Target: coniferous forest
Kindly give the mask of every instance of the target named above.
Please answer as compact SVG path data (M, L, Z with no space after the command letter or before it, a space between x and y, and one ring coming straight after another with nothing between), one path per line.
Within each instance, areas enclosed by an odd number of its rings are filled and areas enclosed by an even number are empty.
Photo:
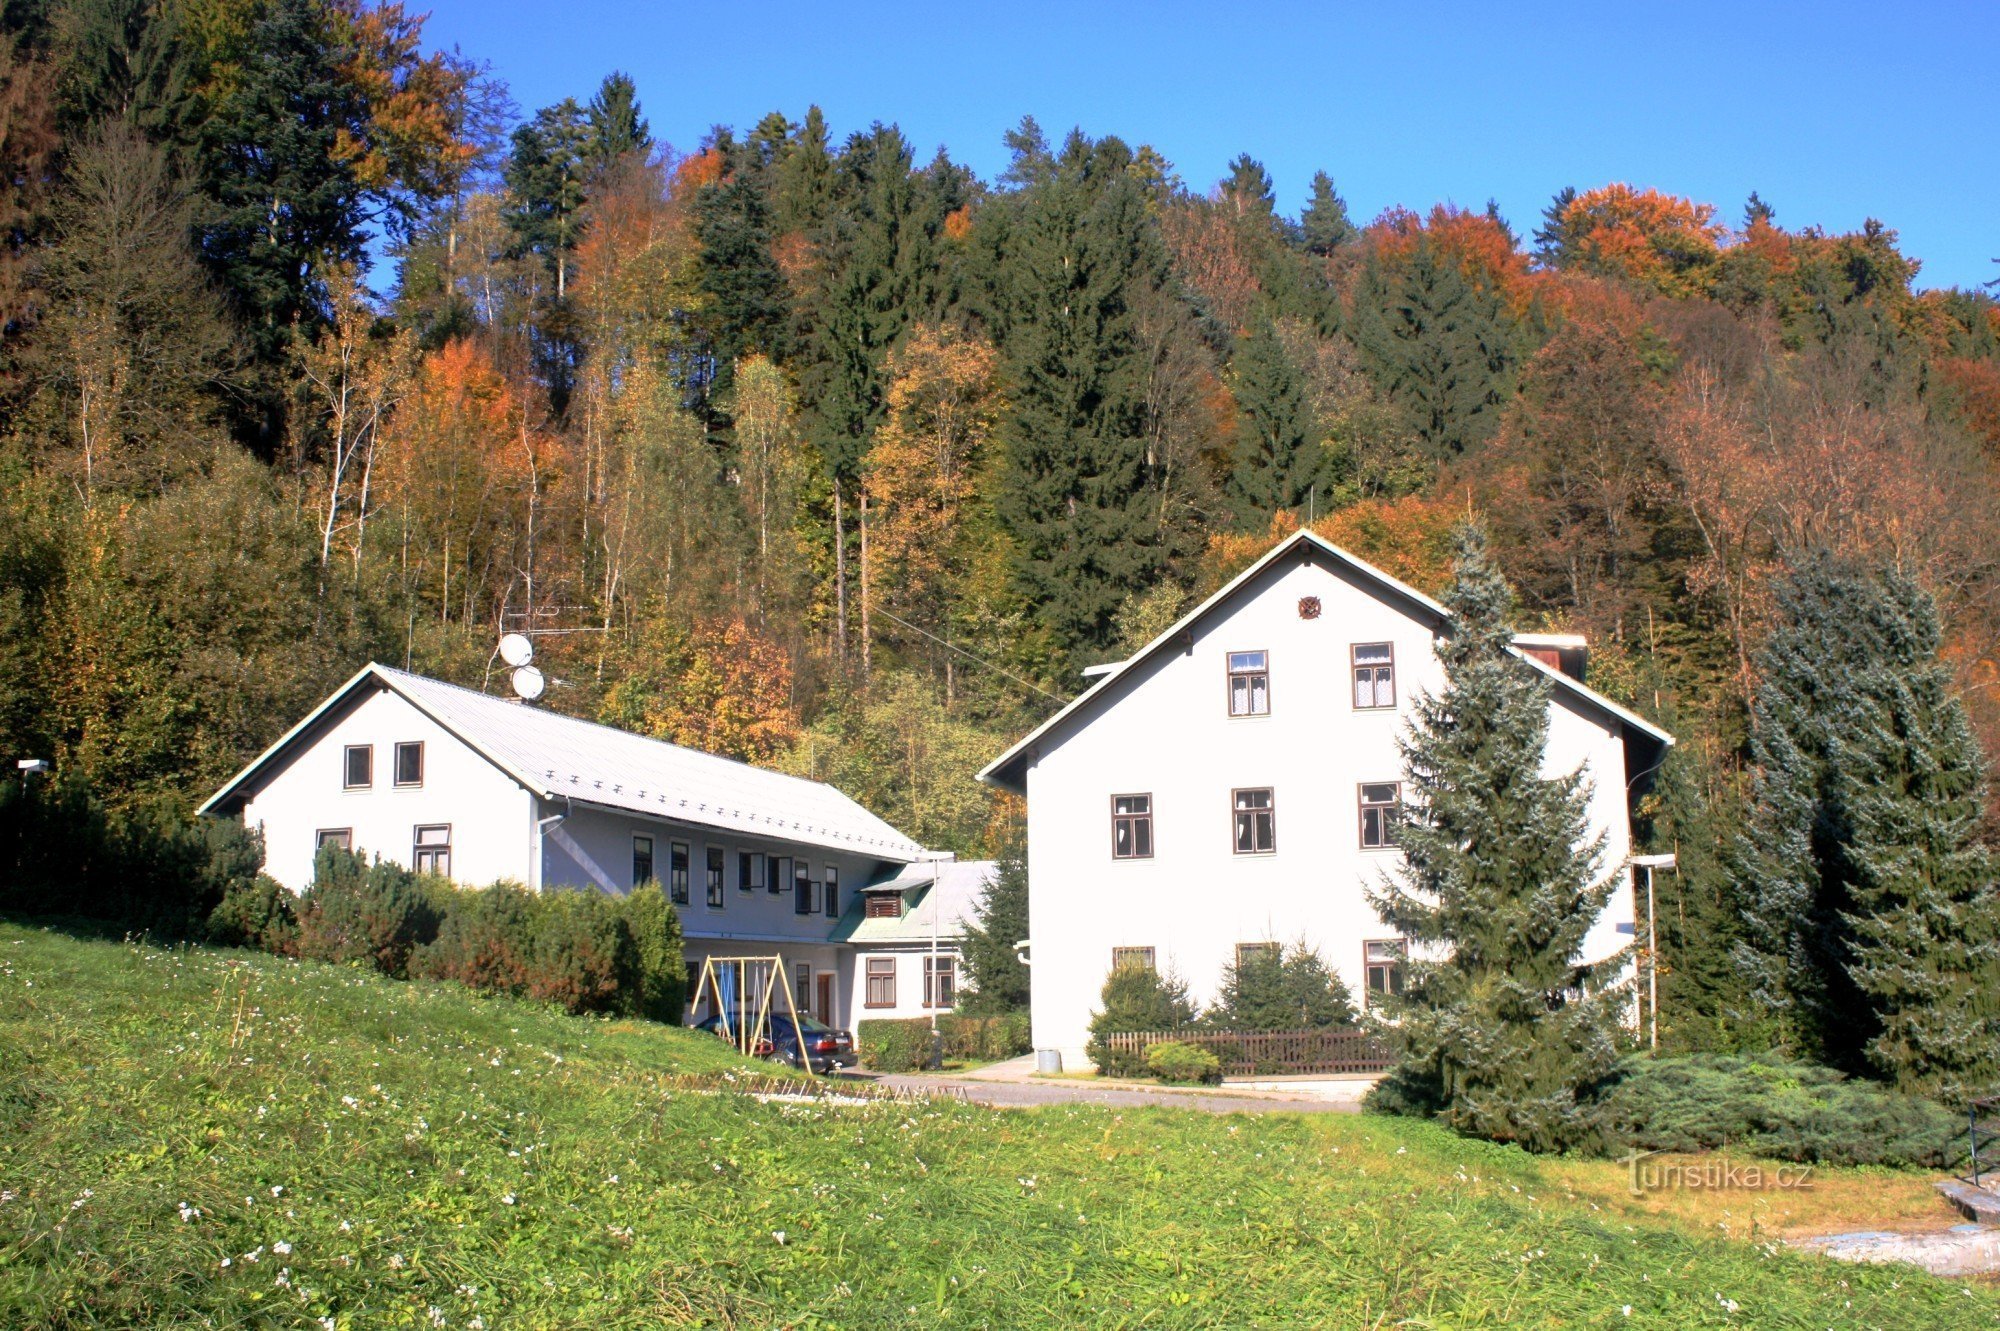
M833 125L809 105L670 145L650 132L641 88L617 72L551 106L523 108L476 58L431 49L414 10L359 0L6 0L0 25L0 756L44 758L108 809L176 820L369 659L495 688L499 633L534 628L553 708L837 783L924 843L971 853L1000 849L1018 819L972 773L1081 686L1079 667L1120 657L1302 522L1434 594L1450 581L1454 526L1477 514L1529 628L1587 633L1593 683L1682 738L1644 801L1644 835L1683 864L1661 882L1663 1040L1683 1049L1772 1045L1848 1068L1917 1048L1934 1081L1988 1056L1925 1024L2000 961L1964 904L1991 891L1983 759L2000 737L2000 306L1986 290L1925 289L1891 226L1862 218L1847 232L1788 225L1782 198L1722 206L1624 182L1576 181L1534 218L1420 199L1372 218L1349 214L1329 161L1298 216L1282 215L1253 143L1231 163L1173 163L1133 136L1002 125L1012 164L991 180L883 125Z

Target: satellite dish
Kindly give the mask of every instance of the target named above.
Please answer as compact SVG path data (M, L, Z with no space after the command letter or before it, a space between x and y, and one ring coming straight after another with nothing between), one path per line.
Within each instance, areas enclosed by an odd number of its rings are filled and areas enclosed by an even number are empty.
M511 683L514 691L523 701L533 701L539 698L545 690L546 682L542 672L534 666L525 664L516 668L511 674Z
M499 641L499 653L502 660L511 667L526 667L533 659L533 647L529 637L520 633L506 633Z

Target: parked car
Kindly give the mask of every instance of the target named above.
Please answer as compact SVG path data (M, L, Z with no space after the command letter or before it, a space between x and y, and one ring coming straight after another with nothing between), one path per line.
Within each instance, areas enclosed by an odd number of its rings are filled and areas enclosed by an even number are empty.
M766 1038L761 1040L754 1056L774 1059L822 1075L856 1065L857 1060L851 1032L831 1028L810 1017L800 1016L795 1024L789 1013L773 1013L766 1022ZM735 1042L741 1029L754 1023L754 1018L746 1014L732 1021L726 1035L721 1016L717 1013L696 1024L698 1028Z

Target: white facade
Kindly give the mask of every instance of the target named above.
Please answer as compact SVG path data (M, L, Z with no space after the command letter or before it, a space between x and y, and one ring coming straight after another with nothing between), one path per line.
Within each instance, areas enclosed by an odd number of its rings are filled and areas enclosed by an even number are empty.
M1222 973L1242 944L1303 942L1317 948L1359 999L1367 990L1364 950L1368 942L1395 940L1365 897L1397 864L1398 851L1363 847L1361 788L1403 779L1397 740L1416 695L1442 686L1435 636L1446 621L1441 607L1316 538L1303 533L1288 541L982 773L983 780L1026 794L1028 804L1033 1039L1037 1048L1061 1050L1066 1065L1083 1065L1087 1028L1117 948L1151 948L1153 963L1186 979L1198 1003L1213 1001ZM1546 773L1584 771L1591 784L1591 824L1606 835L1602 872L1620 876L1621 887L1588 938L1586 960L1607 956L1631 943L1635 908L1629 885L1628 751L1652 755L1671 739L1552 670L1554 679ZM1354 649L1387 644L1393 657L1393 705L1357 707ZM1122 857L1114 850L1114 798L1148 796L1152 853ZM1270 790L1272 846L1249 854L1237 850L1235 793ZM1265 692L1245 700L1262 714L1231 715L1230 654L1264 652Z
M839 1026L870 1016L924 1014L921 960L897 981L894 1011L868 1011L865 964L846 937L863 924L861 887L911 874L911 907L920 909L940 872L933 856L833 788L373 665L361 672L204 805L204 814L236 815L263 835L266 872L296 893L308 887L322 839L411 868L430 867L459 883L480 887L506 879L536 890L599 890L621 895L649 878L661 882L680 917L691 978L706 958L781 957L799 1010ZM958 927L955 916L942 932L941 952L955 958ZM398 749L421 744L420 761L400 769ZM906 942L881 935L882 948L901 954Z

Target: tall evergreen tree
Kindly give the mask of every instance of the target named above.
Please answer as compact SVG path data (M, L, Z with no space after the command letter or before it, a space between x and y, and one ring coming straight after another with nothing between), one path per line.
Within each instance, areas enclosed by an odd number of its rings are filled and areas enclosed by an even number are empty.
M1231 365L1231 386L1238 408L1237 433L1224 486L1239 529L1255 532L1267 531L1271 517L1280 509L1297 509L1306 504L1313 486L1332 477L1304 380L1269 320L1260 320L1254 330L1240 338Z
M998 860L994 880L980 900L973 920L966 925L960 949L973 990L961 1005L969 1012L994 1015L1028 1009L1030 998L1029 970L1020 960L1015 945L1030 937L1028 878L1022 847L1016 845Z
M632 152L643 152L653 144L649 126L641 112L634 81L621 71L615 71L604 79L586 110L587 138L583 156L599 171Z
M556 299L566 299L571 255L582 234L581 218L589 169L585 154L593 141L588 116L572 97L538 111L531 120L514 131L504 175L509 197L505 220L517 241L518 252L539 255L554 280Z
M1625 993L1605 981L1611 964L1580 961L1584 940L1619 879L1600 873L1604 837L1590 834L1589 788L1581 773L1543 777L1549 722L1549 685L1510 653L1512 593L1490 558L1483 532L1469 525L1459 532L1454 582L1445 599L1453 620L1439 650L1444 676L1442 691L1419 699L1402 747L1407 769L1405 817L1398 828L1403 864L1370 900L1385 922L1413 945L1402 995L1388 1000L1401 1060L1397 1079L1459 1130L1540 1150L1562 1149L1587 1131L1587 1096L1614 1066Z
M1275 212L1275 197L1273 183L1268 172L1261 163L1244 152L1231 161L1229 174L1223 181L1220 188L1224 201L1230 205L1238 215L1253 218L1271 218Z
M700 248L697 264L697 286L709 300L699 317L713 369L711 381L701 387L709 404L728 400L736 361L754 352L780 359L787 350L788 286L772 251L768 204L755 179L747 172L731 171L723 180L702 187L695 201L695 232Z
M1129 591L1156 582L1169 558L1169 542L1151 486L1143 358L1138 354L1134 300L1166 281L1165 251L1126 146L1113 138L1096 142L1073 132L1057 158L1043 167L1035 141L1023 137L1012 177L1033 181L1007 198L992 302L1014 388L1002 432L1005 465L995 506L1013 541L1013 581L1058 657L1109 643L1117 609Z
M1335 189L1333 181L1323 170L1312 178L1310 198L1300 217L1300 227L1304 246L1308 252L1320 257L1328 257L1356 238L1358 233L1349 217L1345 201Z
M1403 414L1433 455L1442 459L1464 454L1492 435L1497 426L1514 360L1498 296L1476 284L1457 261L1425 237L1402 259L1390 265L1372 257L1364 272L1356 303L1353 333L1378 385Z
M1741 858L1751 887L1749 940L1739 960L1758 981L1756 996L1783 1047L1848 1070L1882 1075L1926 1093L1960 1099L1988 1088L2000 1071L2000 911L1994 858L1983 843L1984 761L1937 651L1941 636L1934 604L1907 577L1893 571L1877 576L1823 556L1801 557L1779 591L1781 622L1765 652L1752 749L1757 768L1756 802Z
M1545 266L1560 267L1574 257L1578 236L1577 226L1567 214L1579 195L1574 186L1564 186L1554 197L1543 213L1543 223L1533 234L1538 260Z

